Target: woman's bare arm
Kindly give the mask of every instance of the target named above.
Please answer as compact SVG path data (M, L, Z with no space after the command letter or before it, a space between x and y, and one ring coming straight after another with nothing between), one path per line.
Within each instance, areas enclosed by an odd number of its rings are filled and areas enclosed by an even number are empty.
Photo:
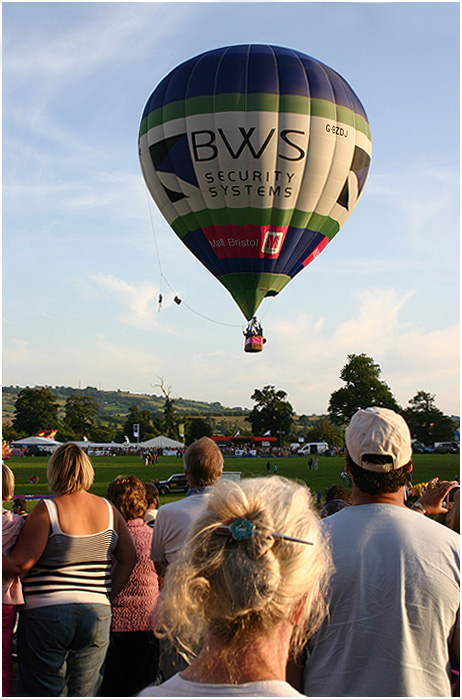
M113 553L114 561L111 571L111 587L110 600L112 601L121 591L128 580L133 569L137 561L137 555L134 543L125 521L119 511L114 508L114 527L119 537L117 545Z
M45 504L41 501L32 510L28 516L22 528L15 545L9 555L2 558L3 577L10 577L27 573L41 556L47 543L50 529L50 522L48 512Z

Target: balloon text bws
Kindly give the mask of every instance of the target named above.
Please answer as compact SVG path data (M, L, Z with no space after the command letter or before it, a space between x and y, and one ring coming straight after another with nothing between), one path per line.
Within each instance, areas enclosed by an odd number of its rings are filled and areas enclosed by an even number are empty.
M188 248L229 291L249 322L264 297L277 295L292 278L314 260L336 234L356 205L365 185L371 161L371 135L366 113L355 93L340 75L315 59L290 49L265 45L240 45L206 52L176 67L157 87L147 101L140 126L139 149L142 172L151 195L167 221Z

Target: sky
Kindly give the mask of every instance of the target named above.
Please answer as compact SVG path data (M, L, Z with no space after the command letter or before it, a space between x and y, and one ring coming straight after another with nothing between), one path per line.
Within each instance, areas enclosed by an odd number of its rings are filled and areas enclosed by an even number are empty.
M381 366L382 376L403 408L420 389L435 395L436 405L447 415L460 415L459 304L459 130L459 2L266 2L64 2L3 2L3 366L2 385L95 387L160 395L160 382L171 388L172 396L250 408L253 390L269 384L285 391L297 414L326 414L331 393L343 385L339 375L350 354L365 353ZM242 43L266 43L293 48L324 62L342 75L362 100L371 125L373 152L370 176L359 204L330 245L275 298L265 300L258 312L267 340L263 353L243 353L244 318L230 295L175 236L147 193L138 161L138 129L145 102L160 80L179 63L210 49ZM158 293L163 293L163 305L158 311ZM184 301L180 306L173 302L175 294Z

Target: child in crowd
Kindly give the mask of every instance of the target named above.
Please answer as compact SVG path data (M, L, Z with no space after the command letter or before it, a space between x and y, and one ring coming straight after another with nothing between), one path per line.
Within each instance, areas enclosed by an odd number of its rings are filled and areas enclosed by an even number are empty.
M17 606L24 603L21 583L18 576L6 578L2 580L2 696L12 696L12 649L13 631L16 619ZM2 508L2 552L5 556L10 552L14 545L21 529L24 524L24 518L8 510ZM14 476L10 468L2 463L2 502L12 499L15 485Z

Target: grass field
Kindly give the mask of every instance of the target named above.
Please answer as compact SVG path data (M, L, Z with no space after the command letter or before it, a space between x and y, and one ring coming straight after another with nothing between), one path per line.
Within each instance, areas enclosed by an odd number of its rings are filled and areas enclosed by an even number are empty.
M144 480L166 479L170 474L183 472L183 461L175 457L160 457L158 465L146 467L143 459L132 456L120 457L91 457L95 472L95 480L90 492L103 496L107 486L117 475L132 473ZM306 482L315 494L319 489L324 497L324 489L335 483L341 484L340 475L344 466L344 457L318 457L319 463L318 471L309 471L306 457L295 457L270 458L271 475L276 462L278 475ZM16 482L15 495L39 495L48 494L46 475L47 457L12 457L6 461L14 473ZM412 483L425 482L437 476L442 480L452 480L460 472L460 457L456 454L415 454L413 458L414 466L412 477ZM225 457L225 470L242 472L243 477L267 476L266 469L267 457L247 458ZM182 498L182 494L161 497L161 504ZM39 475L39 484L28 484L28 478L34 475Z

